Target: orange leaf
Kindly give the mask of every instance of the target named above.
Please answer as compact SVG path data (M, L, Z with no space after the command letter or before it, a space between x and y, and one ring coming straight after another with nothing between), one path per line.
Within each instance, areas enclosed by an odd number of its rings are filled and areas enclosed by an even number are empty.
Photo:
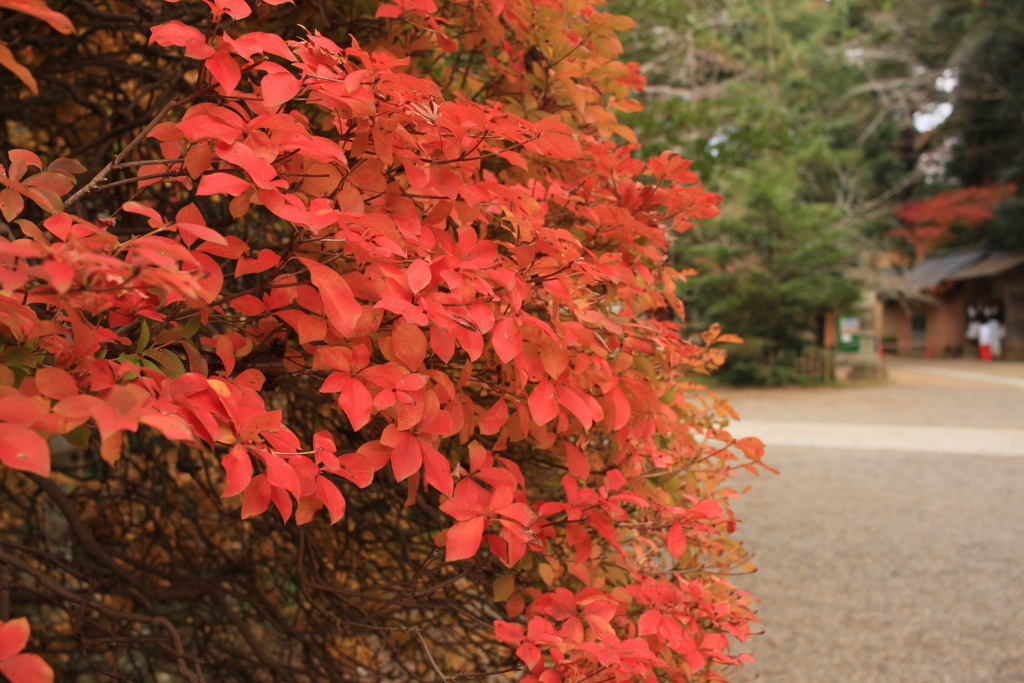
M67 16L51 9L41 0L0 0L0 7L23 13L46 22L53 28L62 34L69 35L74 32L74 26Z
M269 249L261 249L256 258L250 258L242 257L236 262L235 277L239 277L247 274L263 272L280 264L280 255Z
M247 450L240 444L235 444L226 456L222 459L221 463L226 472L226 482L222 497L231 497L246 490L252 480L253 472L252 462Z
M345 498L335 485L323 476L318 476L316 480L316 497L326 505L329 513L332 525L344 517L346 506Z
M45 477L50 475L50 454L47 442L35 432L25 427L9 423L0 423L0 463L12 469L30 472Z
M481 543L486 525L486 519L482 516L477 516L464 521L458 522L447 530L446 545L446 561L455 561L469 558L476 554Z
M313 260L301 257L297 259L306 266L310 273L312 282L321 295L326 316L331 324L342 336L349 337L353 335L358 321L362 312L362 308L355 298L348 284L342 276L330 267Z
M492 435L498 433L507 422L509 413L506 401L504 397L500 397L493 406L484 412L480 417L478 421L478 427L481 434L486 435Z
M408 322L404 318L400 318L395 321L392 333L392 350L396 358L412 372L418 371L421 367L425 358L428 344L426 336L418 326Z
M567 464L571 475L580 479L587 479L591 471L591 466L588 456L572 443L564 442L566 453Z
M686 552L687 546L687 539L684 531L679 522L675 522L671 526L667 535L667 543L668 549L671 555L676 558L680 557Z
M550 381L545 379L536 385L528 400L528 404L531 416L538 425L542 425L557 417L559 411L555 387Z
M29 70L18 62L8 47L2 42L0 42L0 65L6 68L10 71L29 88L34 95L38 95L39 93L37 82ZM1 7L3 2L0 2Z
M351 377L346 377L341 382L339 393L338 402L348 418L354 430L359 430L369 422L372 412L372 397L361 381Z

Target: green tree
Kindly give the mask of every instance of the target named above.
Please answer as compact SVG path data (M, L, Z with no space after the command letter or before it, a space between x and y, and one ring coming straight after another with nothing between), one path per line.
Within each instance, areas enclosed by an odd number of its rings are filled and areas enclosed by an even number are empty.
M854 252L848 243L848 230L838 223L840 213L832 203L803 201L799 196L803 181L793 160L780 165L764 162L752 164L732 178L743 192L740 202L733 202L731 211L714 222L695 229L694 239L676 242L676 258L697 264L702 274L691 278L683 287L689 301L697 303L701 320L718 322L728 331L741 331L746 343L731 352L726 379L742 383L771 384L799 379L786 368L806 344L813 342L827 311L851 307L859 297L859 287L848 275Z
M641 62L641 72L649 79L645 110L629 119L638 132L646 153L675 149L695 160L694 167L711 190L725 195L722 218L701 227L675 245L675 259L699 270L683 289L694 327L714 321L750 339L745 349L733 354L733 368L743 356L794 354L819 335L823 312L853 305L863 278L855 276L869 260L875 243L892 225L891 206L919 181L913 114L928 102L945 63L927 64L911 46L912 28L888 1L868 0L788 2L743 0L716 0L712 2L622 0L615 8L631 13L641 24L626 43L628 56ZM758 375L763 382L781 379Z
M996 208L992 219L979 230L970 232L971 239L984 242L990 248L1004 250L1024 250L1024 115L1024 6L1013 0L994 0L982 3L963 0L945 0L926 9L918 3L908 2L906 10L925 27L917 43L920 54L956 78L956 87L950 94L953 110L932 141L932 145L953 142L950 162L935 182L918 188L918 195L925 196L951 188L983 186L990 183L1015 183L1019 193Z

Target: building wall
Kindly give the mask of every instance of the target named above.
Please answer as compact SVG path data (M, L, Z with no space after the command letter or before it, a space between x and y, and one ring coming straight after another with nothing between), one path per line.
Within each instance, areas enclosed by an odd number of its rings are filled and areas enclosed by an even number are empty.
M995 288L1003 303L1004 321L1006 336L1004 340L1004 353L1006 357L1018 359L1024 358L1024 265L1001 275L996 279Z
M902 304L898 302L886 302L883 315L883 338L889 340L885 351L904 355L959 356L972 351L966 343L965 335L967 323L966 300L961 289L957 289L939 297L935 304ZM925 321L924 334L915 338L912 319L915 314L923 316ZM894 349L891 340L894 336L897 340ZM1022 315L1022 326L1024 326L1024 315Z
M1024 360L1024 264L998 276L968 280L957 283L947 283L947 291L935 297L935 304L885 302L882 323L883 339L887 339L886 352L907 355L923 355L929 352L935 357L963 355L969 357L977 357L977 345L966 340L967 316L967 303L982 304L986 302L1000 302L1002 309L1005 332L1004 345L1004 357ZM912 318L916 314L924 316L925 326L923 341L920 334L915 340ZM895 349L891 340L896 337Z
M926 307L926 338L932 354L937 357L964 355L966 340L965 336L967 324L966 302L962 288L958 287L939 299L938 305Z
M913 351L911 320L906 307L899 302L889 301L884 304L882 331L882 336L886 353L911 354ZM895 337L895 349L892 345Z

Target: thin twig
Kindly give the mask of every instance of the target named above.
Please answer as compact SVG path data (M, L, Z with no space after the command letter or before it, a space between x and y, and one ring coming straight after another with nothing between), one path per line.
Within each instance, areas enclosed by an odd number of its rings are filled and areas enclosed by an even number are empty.
M451 679L448 676L444 674L434 659L426 642L420 630L416 630L415 633L428 660L431 666L443 682Z
M72 195L64 204L66 208L71 206L87 195L95 191L112 171L123 168L122 163L129 153L145 140L148 135L164 118L171 110L192 101L205 92L205 89L165 104L154 117L133 140L126 145L119 153L84 186Z

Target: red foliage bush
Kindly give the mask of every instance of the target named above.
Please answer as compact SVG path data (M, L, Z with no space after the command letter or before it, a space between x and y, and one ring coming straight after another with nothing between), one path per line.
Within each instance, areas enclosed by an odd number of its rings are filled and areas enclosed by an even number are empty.
M10 476L51 476L50 436L98 451L110 469L146 466L147 453L125 448L126 434L147 430L222 464L211 480L232 513L247 519L269 513L304 526L322 514L337 523L357 488L402 486L407 505L429 504L449 521L428 529L450 563L486 555L495 577L493 599L505 604L505 617L493 621L493 639L510 647L531 681L724 680L720 668L743 660L730 654L730 638L745 640L754 617L748 597L727 582L727 573L744 560L724 484L738 466L755 470L763 451L757 440L734 441L723 429L731 413L725 403L700 404L686 376L706 373L722 361L717 328L699 346L684 340L664 309L684 310L674 291L679 274L666 264L667 234L717 214L719 197L701 188L687 161L669 153L641 162L613 110L634 110L629 90L644 85L636 66L619 63L616 33L632 23L575 0L400 1L377 6L369 44L313 30L292 41L260 29L282 1L205 0L211 11L204 27L173 20L153 26L149 41L194 60L194 91L171 102L96 174L69 158L45 162L30 150L12 150L0 178L0 209L13 232L0 242L0 383L0 460ZM276 387L285 380L336 405L325 421L296 413ZM202 662L167 640L181 676L202 681ZM103 192L128 185L137 190L132 200L103 209ZM433 675L449 678L428 650ZM102 609L85 595L81 610Z
M975 231L993 218L993 209L1016 193L1016 186L1011 183L967 187L940 192L925 200L908 203L897 210L895 217L905 225L889 232L890 236L906 238L916 248L919 258L950 237L950 228L957 227Z

